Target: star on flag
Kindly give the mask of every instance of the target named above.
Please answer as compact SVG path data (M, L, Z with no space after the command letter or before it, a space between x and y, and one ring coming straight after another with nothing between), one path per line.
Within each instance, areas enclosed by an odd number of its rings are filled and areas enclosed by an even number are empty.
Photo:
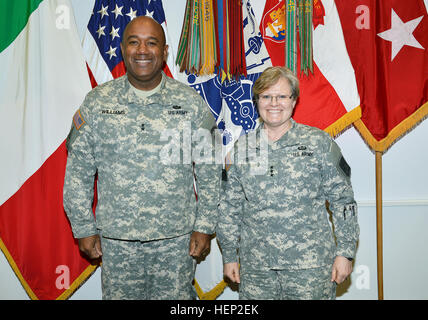
M422 45L416 39L413 34L414 31L422 20L423 16L416 18L405 23L400 18L392 8L391 11L391 28L383 32L376 34L381 38L392 43L391 46L391 61L393 61L396 56L405 45L421 49L424 49Z

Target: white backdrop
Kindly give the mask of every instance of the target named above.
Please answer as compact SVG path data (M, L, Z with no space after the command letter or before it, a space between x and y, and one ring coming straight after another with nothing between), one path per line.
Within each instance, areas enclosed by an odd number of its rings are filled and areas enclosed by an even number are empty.
M383 207L384 299L428 299L428 231L428 159L428 121L425 121L396 143L383 157ZM376 224L375 157L352 126L336 139L344 155L352 169L352 181L356 200L359 206L359 218L361 234L353 273L349 281L338 288L338 299L377 299ZM206 260L197 266L196 278L203 290L207 291L222 279L221 255L214 238L211 251ZM0 299L29 299L27 295L4 256L0 253ZM181 31L186 0L163 0L168 30L174 52L176 52ZM71 0L79 33L82 39L95 0ZM73 295L70 299L101 299L100 269ZM252 4L256 17L260 21L265 1L261 0L253 0ZM237 299L237 293L227 288L219 299Z

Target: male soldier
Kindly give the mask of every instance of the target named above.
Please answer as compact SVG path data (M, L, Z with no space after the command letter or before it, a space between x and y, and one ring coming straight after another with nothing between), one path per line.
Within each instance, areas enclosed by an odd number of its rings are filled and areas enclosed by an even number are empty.
M337 145L326 133L318 129L297 123L291 117L299 94L298 79L291 71L283 67L272 67L266 69L254 84L253 91L259 114L264 123L248 137L247 154L257 154L256 149L267 150L267 157L261 161L266 167L252 170L260 165L249 157L248 162L236 163L240 150L238 146L234 164L230 167L225 191L220 206L217 236L222 249L225 275L235 282L240 282L240 299L335 299L335 285L342 282L351 272L359 232L356 207L350 180L350 170ZM325 205L325 200L329 202L335 228L336 244L329 223ZM238 250L241 269L238 264ZM246 140L245 135L239 139Z
M192 164L189 153L190 133L199 128L211 129L215 122L206 104L193 89L165 75L161 70L169 52L162 27L152 18L143 16L134 19L127 25L122 38L121 48L127 70L126 75L97 87L89 93L74 117L71 131L67 140L68 157L64 188L64 206L72 226L74 236L79 240L79 248L91 259L102 257L102 281L103 299L191 299L195 297L192 282L194 275L194 258L209 251L210 236L215 230L218 189L221 173L213 164ZM177 161L166 160L161 156L170 154L168 147L168 131L180 139L169 144L183 140L183 146L178 153ZM94 180L96 173L98 177L98 201L95 220L91 210ZM193 170L196 178L198 202L195 198Z

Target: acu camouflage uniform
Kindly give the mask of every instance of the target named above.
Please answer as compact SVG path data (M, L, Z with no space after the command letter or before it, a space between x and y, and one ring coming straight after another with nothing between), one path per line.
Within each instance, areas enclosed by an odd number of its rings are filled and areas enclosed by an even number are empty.
M191 158L191 134L199 128L211 129L215 123L212 115L202 98L191 88L163 74L160 90L152 95L142 98L137 95L128 80L126 75L97 87L88 94L73 120L72 129L67 139L68 158L64 186L64 206L70 221L75 238L83 238L100 232L104 238L138 241L143 244L155 240L176 238L181 243L181 239L192 231L213 234L215 227L221 169L212 164L196 163L193 168ZM98 200L95 220L91 209L94 196L94 177L97 173ZM198 202L195 198L193 171L197 180ZM179 253L188 259L188 241L185 250ZM158 270L168 270L168 266L158 266ZM193 278L191 273L190 285Z
M350 169L343 157L337 144L324 132L319 129L299 124L292 120L292 128L276 142L268 142L260 127L248 136L248 148L248 152L260 152L260 143L268 143L268 157L263 174L252 174L252 158L243 163L237 163L238 148L235 149L235 162L228 171L228 181L219 208L219 221L216 231L222 250L224 263L237 262L239 253L241 272L241 282L240 295L245 298L248 291L252 291L257 295L257 289L245 283L252 277L258 278L256 273L269 270L286 270L290 272L301 270L315 270L330 282L332 264L336 256L354 258L359 232L357 217L357 209L350 180ZM335 238L333 234L326 208L326 200L332 215ZM259 292L259 297L271 297L268 291L274 288L266 288L266 292ZM251 134L256 135L257 143L250 143ZM334 294L334 289L327 286L326 291ZM315 280L308 282L308 287L312 285ZM240 140L246 140L247 136L242 136ZM300 277L295 274L291 279Z

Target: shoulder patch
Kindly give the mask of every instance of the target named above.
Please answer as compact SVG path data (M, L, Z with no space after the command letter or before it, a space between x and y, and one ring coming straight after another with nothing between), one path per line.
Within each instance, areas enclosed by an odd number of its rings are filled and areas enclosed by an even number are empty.
M78 109L73 117L73 122L76 129L79 130L81 127L85 122L80 112L80 108L79 111Z
M331 163L333 163L341 174L348 178L350 178L351 174L351 169L347 162L343 156L338 145L333 141L332 141L329 152L329 156Z

